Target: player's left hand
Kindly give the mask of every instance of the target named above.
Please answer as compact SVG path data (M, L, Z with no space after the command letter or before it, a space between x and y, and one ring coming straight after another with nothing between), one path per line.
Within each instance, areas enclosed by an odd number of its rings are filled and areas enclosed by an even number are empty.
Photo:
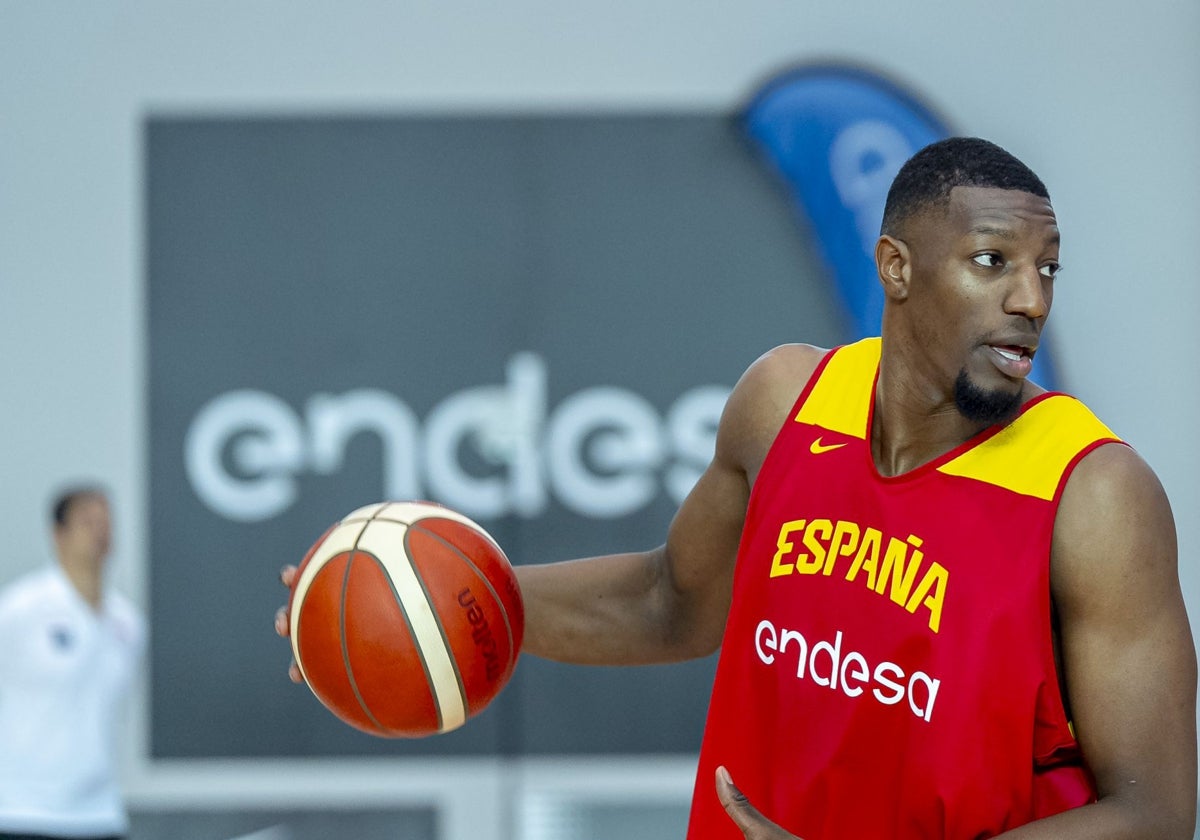
M800 840L763 816L734 784L727 770L722 766L716 770L716 790L718 798L726 812L742 832L746 840Z
M274 619L274 627L277 634L285 638L290 635L290 625L288 608L286 604L277 610ZM293 565L285 565L280 572L280 580L282 584L290 589L294 586L298 573L298 568ZM294 658L289 662L288 673L289 677L293 683L301 683L303 679Z

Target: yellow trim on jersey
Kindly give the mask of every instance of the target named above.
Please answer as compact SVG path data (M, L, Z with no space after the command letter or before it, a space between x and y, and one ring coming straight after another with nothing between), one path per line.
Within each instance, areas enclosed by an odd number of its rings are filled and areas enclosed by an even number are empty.
M1065 469L1078 454L1091 444L1104 439L1117 440L1116 436L1079 401L1066 395L1053 395L1043 399L1027 410L1011 424L987 440L939 467L941 473L983 481L1022 494L1046 500L1053 499Z
M881 340L876 336L840 348L833 352L797 415L794 421L818 426L824 429L866 440L868 419L881 350Z

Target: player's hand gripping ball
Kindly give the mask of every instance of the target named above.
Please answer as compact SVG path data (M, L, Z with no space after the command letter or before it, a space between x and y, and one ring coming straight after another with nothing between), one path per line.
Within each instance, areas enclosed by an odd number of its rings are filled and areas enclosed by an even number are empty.
M450 509L427 502L378 503L358 509L330 528L309 550L297 572L290 599L290 636L294 657L304 679L319 700L341 720L370 734L386 737L419 737L453 730L486 707L509 681L521 648L524 625L523 605L515 573L496 541L471 519Z

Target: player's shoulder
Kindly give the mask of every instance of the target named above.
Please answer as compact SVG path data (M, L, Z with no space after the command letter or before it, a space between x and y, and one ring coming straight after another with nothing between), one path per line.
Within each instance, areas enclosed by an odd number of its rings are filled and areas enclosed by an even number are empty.
M786 344L777 346L760 355L746 370L740 378L731 395L728 408L739 413L747 412L758 413L765 411L772 413L789 410L829 350L805 344Z
M831 351L813 345L798 343L790 343L776 346L762 354L747 368L738 386L745 385L752 389L793 390L798 394L797 384L802 388L813 374L822 360Z
M1129 445L1115 439L1102 442L1083 455L1069 477L1064 488L1064 499L1068 497L1079 500L1094 514L1116 513L1127 508L1153 501L1160 497L1165 501L1165 494L1157 474L1139 453Z
M1178 587L1178 550L1174 518L1166 492L1153 469L1133 448L1118 442L1104 442L1082 457L1064 485L1055 517L1050 567L1052 592L1060 608L1078 610L1093 605L1131 610L1135 608L1155 610L1169 602Z
M727 401L718 435L718 455L733 463L746 464L759 462L822 359L830 351L805 344L788 344L775 347L759 356L744 372Z
M1119 547L1145 541L1170 550L1169 554L1174 557L1175 529L1170 503L1159 477L1137 451L1123 442L1105 441L1096 446L1082 456L1064 484L1055 519L1055 557L1085 554L1077 566L1089 575L1096 569L1101 558L1112 555L1110 559L1121 560ZM1140 550L1123 559L1136 565L1154 552Z

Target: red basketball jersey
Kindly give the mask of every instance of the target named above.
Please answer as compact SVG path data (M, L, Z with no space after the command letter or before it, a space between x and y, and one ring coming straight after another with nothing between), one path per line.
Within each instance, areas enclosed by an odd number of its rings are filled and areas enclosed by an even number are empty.
M1118 439L1078 401L1064 394L1046 394L1028 402L1011 424L986 430L943 456L901 476L881 477L871 456L870 431L881 340L871 338L827 354L775 440L753 488L736 566L732 600L703 743L689 831L690 840L742 837L715 797L714 768L727 765L737 785L766 816L806 840L885 840L889 838L982 839L1097 798L1063 707L1052 642L1049 560L1055 514L1064 482L1078 460L1098 445Z

